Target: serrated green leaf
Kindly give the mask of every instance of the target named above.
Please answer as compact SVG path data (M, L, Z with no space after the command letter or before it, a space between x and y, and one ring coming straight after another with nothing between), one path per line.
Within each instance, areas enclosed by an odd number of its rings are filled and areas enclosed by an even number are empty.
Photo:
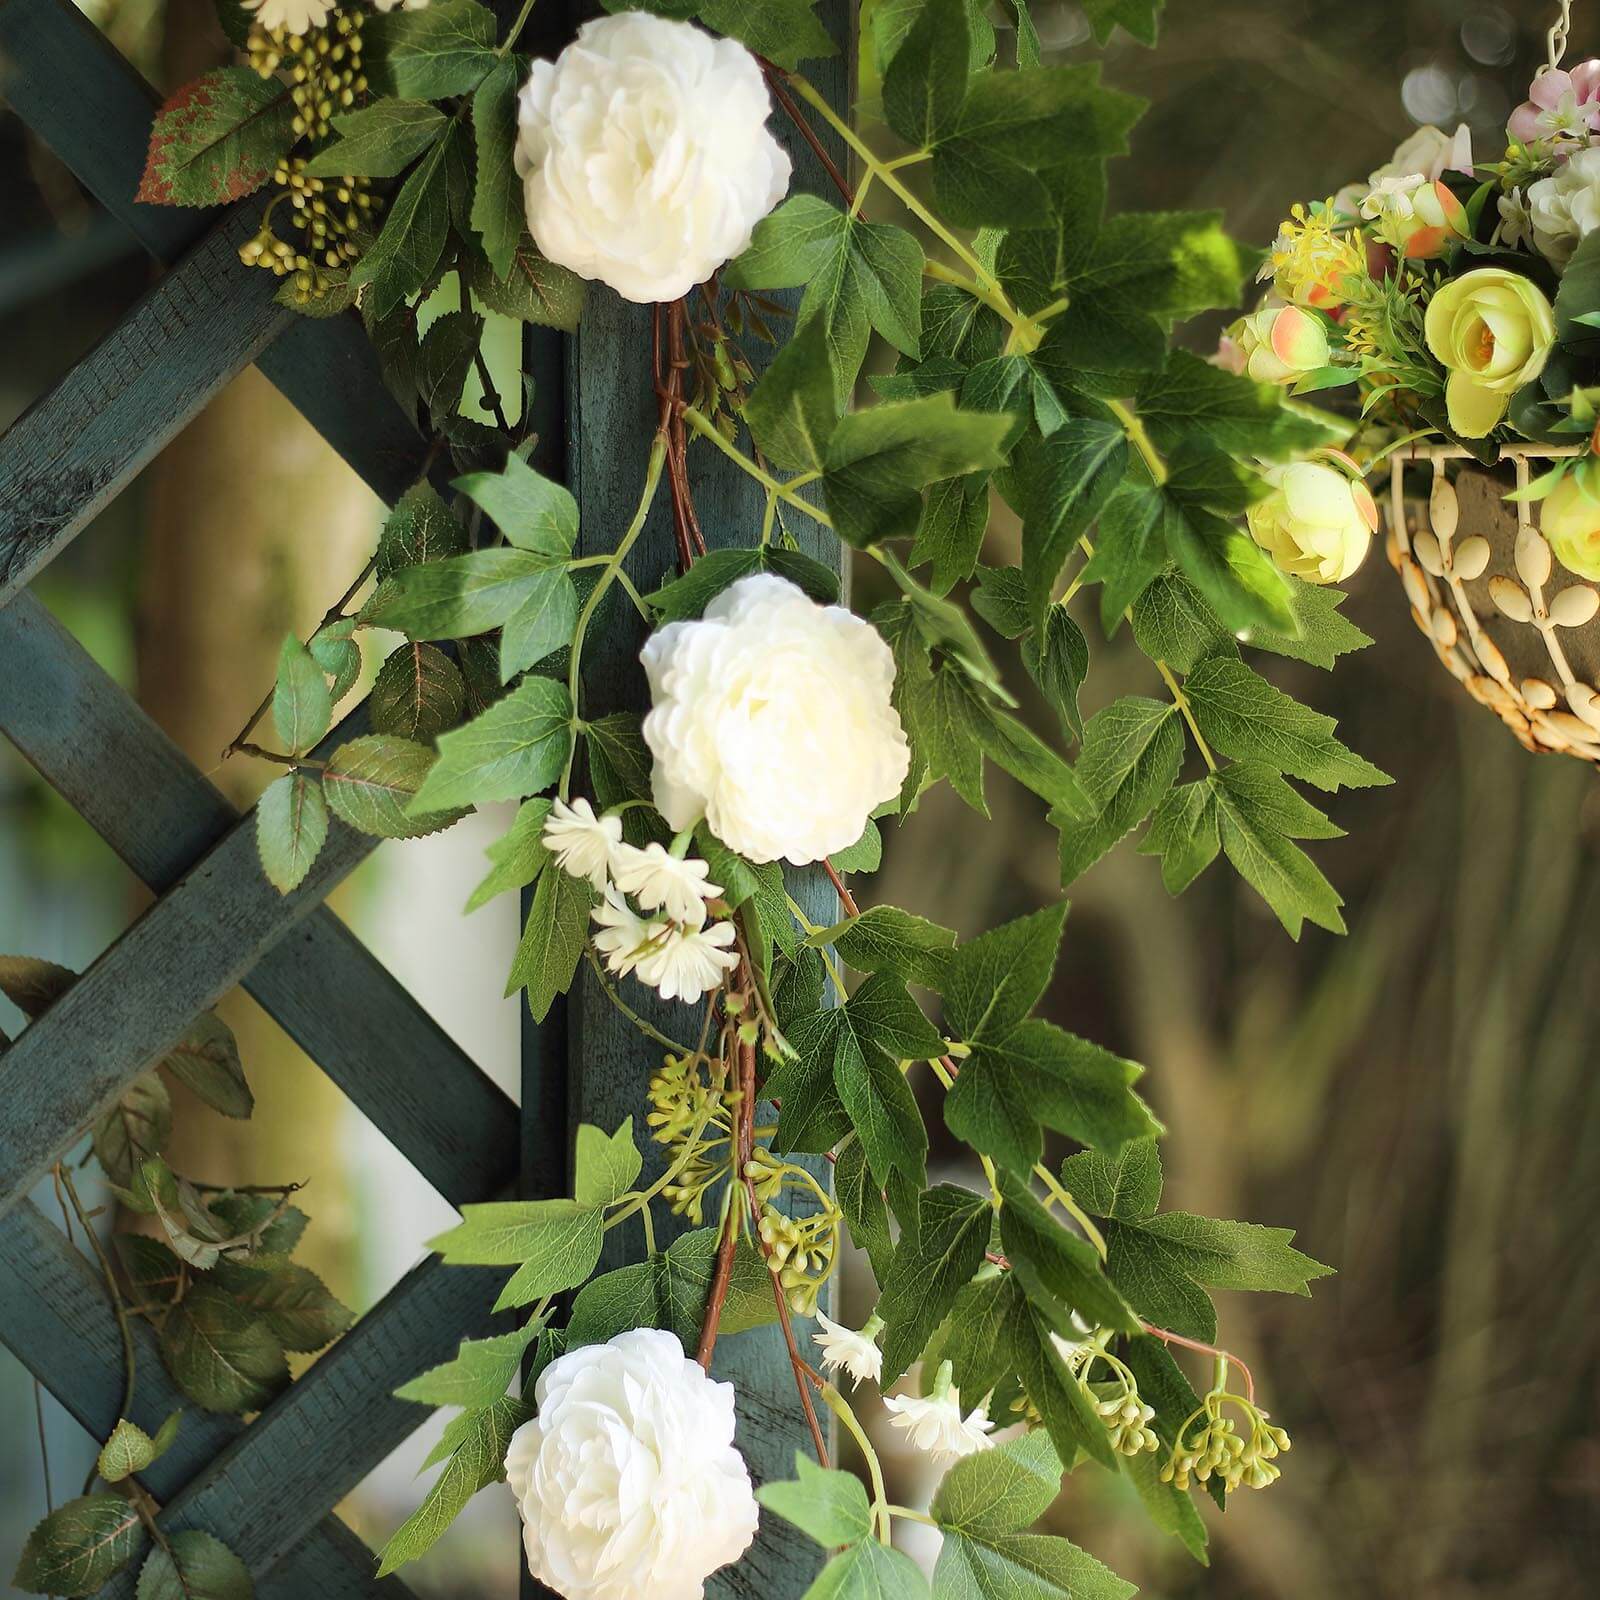
M113 1431L101 1449L97 1461L97 1472L106 1482L114 1483L145 1470L156 1458L155 1441L142 1428L125 1418L119 1418Z
M331 723L332 703L327 678L305 645L292 634L285 638L280 652L272 705L273 720L279 737L291 754L303 754L313 748L327 732Z
M414 742L386 735L364 735L335 749L323 773L323 792L333 814L359 831L381 838L416 838L439 831L465 815L463 808L412 813L411 804L437 758L432 750Z
M384 98L364 108L333 117L332 124L339 137L312 156L304 169L308 176L335 178L349 176L390 177L398 175L440 135L448 122L442 111L421 99Z
M474 720L439 737L439 760L431 767L406 812L419 817L460 806L528 796L545 789L559 776L570 750L572 708L566 687L547 678L529 677Z
M378 92L430 100L471 93L495 65L496 24L493 13L473 0L436 0L426 9L396 11L368 18L364 38L367 62Z
M159 1076L152 1071L135 1080L110 1109L92 1125L92 1143L95 1156L112 1183L126 1188L132 1181L134 1171L146 1160L160 1153L172 1130L172 1109L168 1091Z
M977 1536L990 1536L1024 1530L1043 1516L1060 1492L1063 1466L1046 1434L1032 1431L957 1462L943 1478L929 1510L942 1530Z
M144 1545L145 1537L137 1510L119 1495L100 1493L78 1497L57 1508L33 1528L23 1548L12 1582L24 1592L69 1597L94 1595Z
M741 412L757 444L776 465L795 471L821 470L826 458L828 443L839 420L839 408L823 319L814 318L803 324L779 351L750 394Z
M430 484L419 484L406 491L387 518L380 536L376 557L376 574L380 582L403 568L434 562L465 553L468 548L466 528Z
M1082 0L1083 11L1093 31L1096 42L1103 45L1108 41L1115 26L1119 24L1137 41L1151 47L1156 43L1157 21L1165 0Z
M832 944L841 958L854 969L864 973L889 972L907 981L941 988L956 938L955 932L892 905L877 906L807 939L807 944Z
M379 668L370 697L369 712L373 731L426 745L459 722L465 708L466 688L458 668L450 658L430 643L409 643L394 651Z
M833 1548L871 1537L873 1529L872 1514L862 1482L851 1473L821 1468L802 1452L795 1453L796 1480L767 1482L756 1489L756 1498L764 1508L784 1518L825 1548Z
M462 1339L456 1357L428 1370L395 1390L396 1397L431 1406L459 1406L471 1410L486 1408L504 1396L517 1375L528 1345L540 1334L538 1323L532 1321L514 1332L484 1339Z
M965 97L970 49L966 0L929 0L916 11L915 18L883 76L883 111L889 126L915 150L927 149L956 127Z
M443 136L428 149L387 208L379 236L356 263L349 280L352 286L371 285L367 296L373 316L385 317L409 294L423 286L433 274L443 252L449 226L448 175L450 154L458 139L466 137L460 124L452 122ZM424 13L402 13L405 18L436 15L437 6ZM395 17L371 20L393 23Z
M483 633L507 623L526 607L542 603L553 578L565 578L558 556L501 546L399 570L377 589L360 616L364 625L392 628L415 640L455 638Z
M882 1187L873 1178L860 1141L851 1141L839 1152L834 1170L834 1197L843 1212L854 1244L867 1253L876 1280L882 1282L888 1271L894 1249Z
M942 990L949 1024L968 1045L986 1039L1003 1037L1030 1013L1044 993L1053 970L1068 908L1063 902L998 927L958 946L949 961Z
M632 1118L628 1117L611 1135L588 1123L579 1124L576 1136L574 1195L578 1203L603 1207L613 1204L631 1189L642 1167L642 1158L634 1140Z
M962 1289L983 1262L993 1215L984 1197L951 1184L940 1184L924 1192L917 1201L917 1224L912 1238L902 1237L883 1288L877 1312L887 1324L884 1340L883 1386L892 1383L920 1355Z
M150 1552L143 1565L136 1591L136 1600L253 1600L254 1586L246 1565L229 1547L209 1533L196 1529L183 1529L168 1536L166 1549L158 1547Z
M602 1219L598 1206L567 1199L495 1202L464 1206L460 1224L428 1241L428 1248L439 1253L447 1264L481 1266L521 1266L533 1262L556 1277L567 1275L575 1263L592 1253L597 1257ZM592 1267L592 1263L574 1281L579 1283Z
M508 55L489 71L474 93L472 108L476 174L470 221L496 277L504 279L512 270L515 253L525 227L522 188L513 160L517 129L516 104L520 69L517 61Z
M248 1118L254 1110L254 1099L246 1080L234 1033L215 1013L207 1012L197 1019L162 1060L163 1067L213 1109L228 1117Z
M301 1353L320 1351L351 1326L354 1315L332 1295L323 1281L308 1268L293 1262L274 1262L270 1267L259 1265L260 1257L237 1263L225 1261L217 1268L217 1280L244 1306L258 1315L285 1350Z
M1193 584L1181 573L1172 569L1154 578L1133 603L1130 618L1136 644L1149 659L1161 661L1179 673L1187 673L1208 656L1237 654L1237 648L1232 635Z
M136 200L158 205L207 206L227 204L251 194L267 182L278 159L289 152L297 137L291 125L294 109L285 86L275 77L264 79L248 66L229 66L205 73L185 84L159 108L151 132L146 163Z
M322 625L308 642L308 648L314 660L331 679L330 696L335 707L359 679L362 667L361 651L353 636L356 621L352 616Z
M1221 848L1215 794L1209 780L1174 787L1155 809L1147 835L1139 847L1141 853L1161 856L1163 883L1171 895L1181 894L1214 860Z
M1369 646L1373 640L1337 610L1346 598L1343 592L1328 585L1315 585L1294 578L1288 579L1288 601L1298 632L1276 633L1256 627L1248 628L1245 643L1254 648L1297 659L1330 670L1339 656Z
M556 996L566 992L571 983L588 934L589 914L596 896L587 881L553 868L539 875L533 901L508 979L507 994L525 987L530 1011L536 1021L544 1020Z
M169 1312L160 1333L163 1355L171 1375L186 1395L204 1408L217 1412L242 1413L260 1410L289 1377L282 1344L261 1317L239 1304L228 1292L205 1280L196 1284Z
M1075 769L1083 790L1096 810L1090 821L1060 818L1062 882L1070 883L1143 820L1171 787L1182 760L1183 736L1172 704L1128 696L1097 713L1085 726L1082 750Z
M805 1593L801 1600L929 1600L928 1582L919 1567L905 1554L872 1538L855 1543L831 1559Z
M1079 1314L1092 1327L1110 1327L1128 1335L1141 1331L1138 1317L1106 1278L1093 1245L1060 1225L1031 1194L1027 1175L1020 1176L1001 1170L996 1177L1004 1202L999 1215L1002 1245L1013 1271L1030 1298L1053 1303Z
M515 454L508 457L502 471L471 473L455 480L454 487L477 504L516 548L560 562L570 556L578 532L579 514L576 500L568 489L539 473Z
M1295 626L1289 601L1288 580L1241 526L1205 509L1191 507L1165 518L1168 552L1226 626L1238 631L1260 626L1281 632Z
M467 281L473 295L489 310L520 321L570 332L577 330L585 300L587 283L575 273L545 258L524 228L512 247L507 268L499 273L486 257L469 252L466 263Z

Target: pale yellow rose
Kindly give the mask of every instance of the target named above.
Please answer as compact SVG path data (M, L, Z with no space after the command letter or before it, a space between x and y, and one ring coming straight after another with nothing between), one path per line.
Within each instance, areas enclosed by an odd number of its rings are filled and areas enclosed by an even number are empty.
M1427 307L1424 332L1430 351L1447 371L1446 401L1451 429L1464 438L1488 435L1504 418L1513 393L1540 375L1556 336L1552 306L1541 290L1527 278L1506 269L1485 266L1440 286Z
M1600 581L1600 500L1576 474L1568 473L1540 504L1539 517L1541 531L1561 564L1577 576Z
M1339 583L1353 574L1365 558L1378 523L1377 507L1361 479L1317 460L1266 468L1262 474L1274 491L1248 509L1247 522L1252 536L1281 570L1311 583Z

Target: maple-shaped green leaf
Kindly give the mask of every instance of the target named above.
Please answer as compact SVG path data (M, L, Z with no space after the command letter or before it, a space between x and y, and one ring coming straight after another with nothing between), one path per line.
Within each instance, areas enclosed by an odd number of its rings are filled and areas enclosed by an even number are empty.
M873 1529L871 1509L862 1483L853 1473L822 1468L802 1452L795 1453L796 1480L763 1483L755 1493L762 1507L784 1518L825 1548L834 1548L871 1537Z
M431 1406L459 1406L470 1409L487 1407L503 1396L518 1372L527 1347L540 1333L536 1321L510 1333L482 1339L462 1339L456 1357L425 1371L396 1390L396 1397Z
M1132 696L1114 702L1087 721L1076 773L1094 812L1088 820L1060 817L1062 882L1070 883L1142 821L1171 788L1181 764L1184 740L1174 705Z
M1120 24L1135 39L1148 47L1156 43L1157 23L1165 0L1082 0L1082 8L1098 44L1105 44L1116 26Z
M465 805L530 796L550 786L559 775L571 749L572 706L566 686L546 677L527 677L514 690L470 722L442 735L438 741L438 756L406 810L409 816L421 817Z
M1085 1209L1101 1219L1108 1252L1106 1270L1113 1283L1144 1318L1168 1331L1209 1342L1216 1338L1216 1315L1207 1289L1258 1290L1310 1296L1309 1283L1333 1270L1292 1247L1293 1230L1210 1218L1179 1211L1157 1211L1163 1179L1154 1140L1132 1145L1115 1161L1090 1151L1069 1158L1062 1168L1062 1182Z
M1137 1316L1105 1276L1096 1250L1083 1238L1064 1227L1032 1195L1027 1177L1001 1171L996 1177L1004 1203L1000 1213L1001 1246L1030 1299L1053 1302L1079 1314L1091 1327L1110 1327L1124 1333L1137 1333L1141 1327Z
M909 1238L903 1233L880 1298L878 1314L885 1319L883 1384L887 1386L918 1357L950 1309L959 1291L969 1282L984 1260L993 1214L983 1196L950 1184L940 1184L920 1195L916 1209L916 1228Z

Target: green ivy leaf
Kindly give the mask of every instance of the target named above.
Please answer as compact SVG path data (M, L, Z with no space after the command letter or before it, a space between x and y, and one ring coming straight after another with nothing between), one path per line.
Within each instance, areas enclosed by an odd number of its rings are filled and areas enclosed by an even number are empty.
M495 65L496 22L493 13L475 0L435 0L428 8L416 11L404 10L368 18L364 34L365 55L376 92L428 100L471 93Z
M634 1139L631 1115L610 1136L591 1124L580 1124L576 1136L574 1193L577 1203L604 1207L613 1204L631 1189L641 1171L642 1159Z
M466 261L467 280L472 293L488 309L523 322L570 332L577 330L586 295L586 282L573 272L548 260L538 249L524 227L511 248L507 266L502 270L485 257L468 251ZM515 191L520 221L521 185Z
M203 1530L187 1529L168 1535L168 1549L154 1548L144 1561L136 1591L136 1600L253 1600L254 1584L243 1561L221 1541Z
M462 805L520 798L542 791L558 777L571 748L572 705L565 686L547 678L530 677L471 722L439 737L439 757L408 806L408 815L421 816Z
M458 409L465 380L481 341L483 329L483 317L464 310L454 310L441 315L430 324L420 343L417 371L418 391L432 418L441 424Z
M989 517L989 479L987 473L972 473L935 482L928 491L908 561L914 567L931 561L930 587L941 596L972 575L980 555Z
M805 1593L801 1600L929 1600L928 1582L921 1570L908 1556L874 1539L865 1539L854 1544L831 1559Z
M921 490L938 479L1001 466L1008 423L1004 417L956 410L948 395L935 395L919 400L885 403L844 416L830 439L823 481L829 511L840 538L859 547L915 533L922 512Z
M943 985L956 935L953 931L891 905L877 906L807 938L808 945L832 945L846 963L861 973L892 973L902 979L938 989Z
M839 421L840 412L823 318L805 322L779 351L750 394L741 412L756 442L776 465L795 471L822 470L829 441Z
M603 1236L603 1214L600 1206L558 1199L543 1201L501 1202L464 1206L462 1224L428 1242L448 1265L513 1265L518 1268L496 1302L495 1311L522 1305L583 1283L597 1265Z
M764 1483L755 1492L761 1506L785 1519L826 1549L870 1538L874 1527L864 1485L852 1473L822 1468L802 1452L795 1453L796 1480Z
M539 875L533 899L507 982L507 995L525 987L530 1011L536 1021L543 1021L557 995L564 993L570 986L588 934L589 914L596 896L587 881L554 868Z
M328 731L331 722L332 704L327 678L305 645L290 634L285 639L280 652L272 706L273 719L279 737L291 754L303 754L313 748Z
M740 578L759 571L772 572L795 583L823 605L837 603L839 596L838 573L800 552L784 550L771 544L755 548L743 547L713 551L695 561L688 570L645 598L662 622L699 618L714 597Z
M17 1588L29 1593L70 1597L87 1596L95 1593L141 1549L146 1538L136 1509L119 1495L98 1493L68 1501L37 1524L26 1540L13 1580Z
M323 773L323 793L332 812L356 830L381 838L420 838L449 826L466 813L464 809L412 811L412 802L436 760L434 752L421 744L387 735L365 735L346 743L333 752Z
M957 1462L944 1476L934 1498L930 1511L943 1531L986 1537L1025 1530L1045 1514L1060 1492L1062 1465L1046 1434L1032 1431Z
M804 59L833 56L837 48L813 8L816 0L702 0L698 8L699 18L715 31L739 41L785 70L793 70ZM630 9L634 0L621 0L614 6L608 3L608 9Z
M516 249L525 229L522 189L513 160L516 137L516 103L520 69L517 61L508 55L491 69L475 91L472 104L476 178L470 220L496 277L503 279L511 272Z
M1045 992L1056 960L1068 907L1063 902L998 927L958 946L949 963L942 990L949 1024L968 1045L987 1039L1004 1037L1031 1012Z
M440 136L448 121L443 112L421 99L384 98L365 108L335 116L331 123L340 137L309 158L305 171L310 176L337 178L348 176L391 177L399 174Z
M382 664L375 679L368 704L373 731L426 745L459 722L465 709L466 689L459 670L451 659L430 643L409 643L394 651Z
M391 628L415 640L457 638L484 633L507 623L520 612L548 603L553 580L566 577L562 564L566 558L512 547L490 548L399 570L379 587L360 614L363 625Z
M1261 625L1281 633L1294 627L1294 614L1289 603L1288 580L1241 526L1205 509L1190 509L1164 519L1169 553L1202 594L1224 624L1238 631Z
M275 77L264 79L249 66L217 68L188 82L160 107L152 127L145 169L135 198L142 203L189 206L227 205L254 192L267 182L278 159L287 153L298 138L291 126L294 110L286 87Z
M1085 726L1082 750L1075 770L1095 812L1090 821L1060 818L1062 882L1066 885L1094 863L1143 820L1170 789L1177 776L1183 753L1183 738L1173 704L1126 696L1094 715Z
M1245 642L1252 647L1282 655L1330 670L1340 655L1367 647L1373 640L1337 610L1347 597L1339 589L1288 579L1288 602L1295 626L1292 632L1277 633L1257 627L1249 628Z
M474 911L498 895L534 883L550 859L542 839L542 830L551 807L549 798L534 798L523 802L506 833L487 847L486 852L492 864L490 871L473 892L465 907L468 912Z
M883 113L891 128L915 151L929 148L955 129L966 96L970 45L965 0L928 0L917 9L914 19L883 76Z
M259 1411L289 1378L282 1344L262 1318L239 1303L230 1293L213 1283L201 1280L168 1313L160 1334L163 1356L175 1381L187 1396L207 1410L229 1413Z
M1114 28L1119 24L1137 41L1151 47L1156 43L1157 21L1165 0L1082 0L1083 11L1093 31L1096 42L1103 45L1107 42Z
M395 1391L397 1397L433 1407L460 1406L471 1410L487 1408L503 1397L520 1369L526 1348L541 1332L536 1320L513 1332L485 1339L462 1339L456 1357L424 1372Z
M880 1297L878 1314L885 1319L883 1384L886 1388L920 1355L960 1292L983 1262L993 1216L985 1197L953 1185L939 1184L918 1196L915 1231L909 1239L903 1233Z
M531 1408L515 1397L503 1396L487 1407L464 1413L452 1438L455 1448L419 1508L403 1523L383 1546L378 1576L382 1578L425 1552L439 1539L474 1494L503 1477L505 1456L511 1437L531 1413Z
M1137 647L1150 659L1162 661L1179 673L1188 673L1202 660L1212 655L1237 655L1237 647L1233 637L1198 590L1181 572L1172 569L1157 576L1143 589L1131 606L1131 623Z
M834 1169L834 1196L845 1216L852 1240L867 1253L875 1279L881 1283L887 1274L894 1250L882 1187L873 1178L860 1140L853 1140L839 1151Z
M1113 1471L1118 1459L1111 1448L1106 1430L1082 1385L1066 1367L1051 1335L1071 1332L1067 1318L1030 1301L1020 1301L1008 1327L1014 1369L1030 1402L1039 1413L1056 1452L1064 1460L1075 1460L1080 1451Z
M1215 792L1208 779L1172 788L1155 809L1147 835L1139 844L1140 853L1161 856L1163 883L1171 895L1179 895L1208 868L1219 852L1220 840Z
M1039 624L1068 555L1093 522L1123 478L1128 458L1127 436L1117 422L1085 417L1070 419L1048 439L1032 439L1019 450L1015 464L1023 513L1022 571L1032 619Z
M1219 752L1235 757L1255 759L1325 790L1389 784L1392 780L1333 737L1335 719L1304 708L1240 661L1216 657L1201 663L1185 678L1184 691L1205 739Z

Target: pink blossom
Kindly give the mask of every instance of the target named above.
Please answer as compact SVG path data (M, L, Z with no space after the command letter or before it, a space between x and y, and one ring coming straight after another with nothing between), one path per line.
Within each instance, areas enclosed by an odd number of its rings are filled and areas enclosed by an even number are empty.
M1508 123L1508 134L1522 144L1561 138L1585 141L1600 128L1600 59L1590 59L1567 71L1559 68L1538 74L1531 83L1528 100L1514 111Z

